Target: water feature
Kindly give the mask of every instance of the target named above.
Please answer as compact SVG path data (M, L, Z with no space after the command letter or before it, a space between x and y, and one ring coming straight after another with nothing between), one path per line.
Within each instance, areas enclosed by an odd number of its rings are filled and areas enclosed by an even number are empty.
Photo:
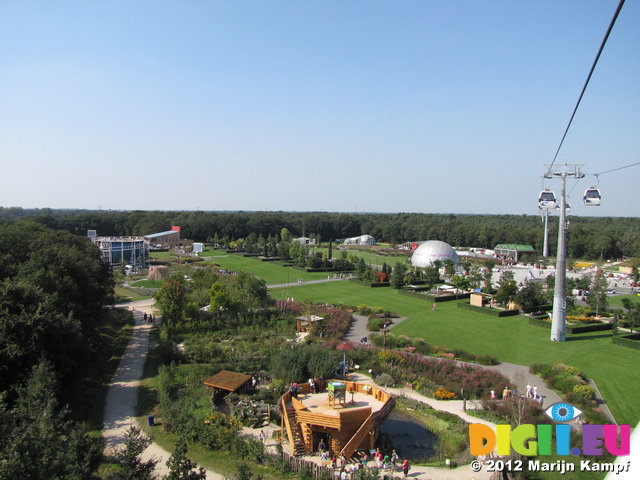
M435 454L435 446L438 440L438 436L432 433L418 420L408 415L399 413L392 413L384 422L380 428L380 435L378 439L377 445L384 453L391 452L394 448L401 458L407 458L414 461L419 460L426 460Z

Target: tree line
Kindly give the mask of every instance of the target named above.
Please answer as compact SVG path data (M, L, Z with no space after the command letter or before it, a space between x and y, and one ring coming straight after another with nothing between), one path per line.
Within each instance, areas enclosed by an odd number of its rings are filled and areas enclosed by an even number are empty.
M409 213L359 213L313 212L259 212L151 211L103 211L6 208L0 207L0 221L32 220L58 230L67 230L77 235L86 235L87 230L96 230L100 236L143 235L169 230L173 224L181 227L183 237L203 242L226 237L230 240L244 239L251 235L266 237L278 235L284 227L295 236L306 236L322 241L341 239L367 234L374 236L380 242L400 243L423 240L440 240L456 247L492 248L501 243L531 244L538 253L543 253L544 225L538 215L465 215ZM611 259L623 257L640 257L640 219L629 217L588 217L568 216L570 226L567 239L567 253L571 258L596 259ZM552 217L549 231L550 253L556 250L558 228L556 219Z

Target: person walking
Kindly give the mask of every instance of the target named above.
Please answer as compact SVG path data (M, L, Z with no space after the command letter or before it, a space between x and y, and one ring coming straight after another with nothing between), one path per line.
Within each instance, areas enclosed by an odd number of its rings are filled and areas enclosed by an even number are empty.
M392 452L391 459L391 463L393 472L395 472L397 468L397 463L399 459L399 457L395 449Z
M409 464L409 460L406 458L405 458L402 464L402 469L405 478L408 477L408 472L410 467Z

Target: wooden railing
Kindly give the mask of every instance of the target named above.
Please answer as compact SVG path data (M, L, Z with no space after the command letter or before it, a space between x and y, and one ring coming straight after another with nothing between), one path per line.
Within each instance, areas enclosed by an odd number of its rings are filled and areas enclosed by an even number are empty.
M295 446L295 440L291 426L289 420L287 409L287 404L291 399L291 392L286 392L281 398L280 405L282 422L288 438L291 451L293 453Z
M350 458L364 439L370 432L371 429L375 427L374 421L377 416L377 412L371 414L342 449L340 454L345 456L346 458Z

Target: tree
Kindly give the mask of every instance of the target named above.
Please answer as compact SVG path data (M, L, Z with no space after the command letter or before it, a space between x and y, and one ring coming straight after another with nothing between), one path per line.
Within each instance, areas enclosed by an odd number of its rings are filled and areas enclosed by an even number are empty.
M623 298L622 301L624 308L627 310L626 321L627 324L632 334L634 329L638 329L640 325L640 302L632 302L627 298Z
M186 284L184 280L181 276L176 274L165 280L155 297L158 306L162 314L163 319L169 323L182 320L184 307L186 302Z
M125 434L124 441L124 447L114 454L114 459L120 468L118 472L109 475L107 480L144 480L152 478L152 474L159 460L153 459L144 461L139 457L152 442L148 437L145 437L137 427L131 426Z
M445 269L446 276L447 275L452 276L455 272L455 266L454 262L450 259L445 259L443 262Z
M524 286L515 294L514 299L525 311L529 311L544 304L546 300L542 288L542 284L537 282L531 282L527 281Z
M518 291L518 286L514 280L508 280L503 282L502 282L495 295L495 300L499 303L505 305L509 302L513 300Z
M403 287L405 283L404 282L404 277L407 270L406 264L402 262L397 262L393 269L390 279L390 286L395 289L399 289Z
M219 315L223 311L227 309L231 306L231 299L227 287L224 283L220 282L214 282L208 292L209 293L210 303L209 311L214 315Z
M290 242L292 237L290 231L285 227L281 229L280 236L281 240L285 242Z
M589 296L587 298L588 305L595 310L595 315L597 316L608 308L608 301L607 294L608 284L603 272L600 269L594 276L589 292Z
M180 437L177 442L173 453L166 463L166 464L170 471L169 475L163 476L164 480L206 480L206 470L190 460L186 457L187 449L187 443L184 437Z
M91 479L94 467L101 454L101 440L90 437L85 426L76 424L67 419L68 411L58 407L57 394L59 383L52 364L44 359L33 368L26 384L16 387L18 397L13 408L8 408L5 394L0 394L0 460L0 479L19 479L34 480L48 478L56 478Z
M488 292L492 291L492 279L493 275L491 269L488 269L483 271L482 275L482 279L484 284L484 289L487 293Z
M424 269L424 278L427 286L432 287L440 282L439 271L435 266L429 266Z
M468 291L470 288L470 281L469 276L465 275L454 275L451 279L451 283L458 289L464 291Z

